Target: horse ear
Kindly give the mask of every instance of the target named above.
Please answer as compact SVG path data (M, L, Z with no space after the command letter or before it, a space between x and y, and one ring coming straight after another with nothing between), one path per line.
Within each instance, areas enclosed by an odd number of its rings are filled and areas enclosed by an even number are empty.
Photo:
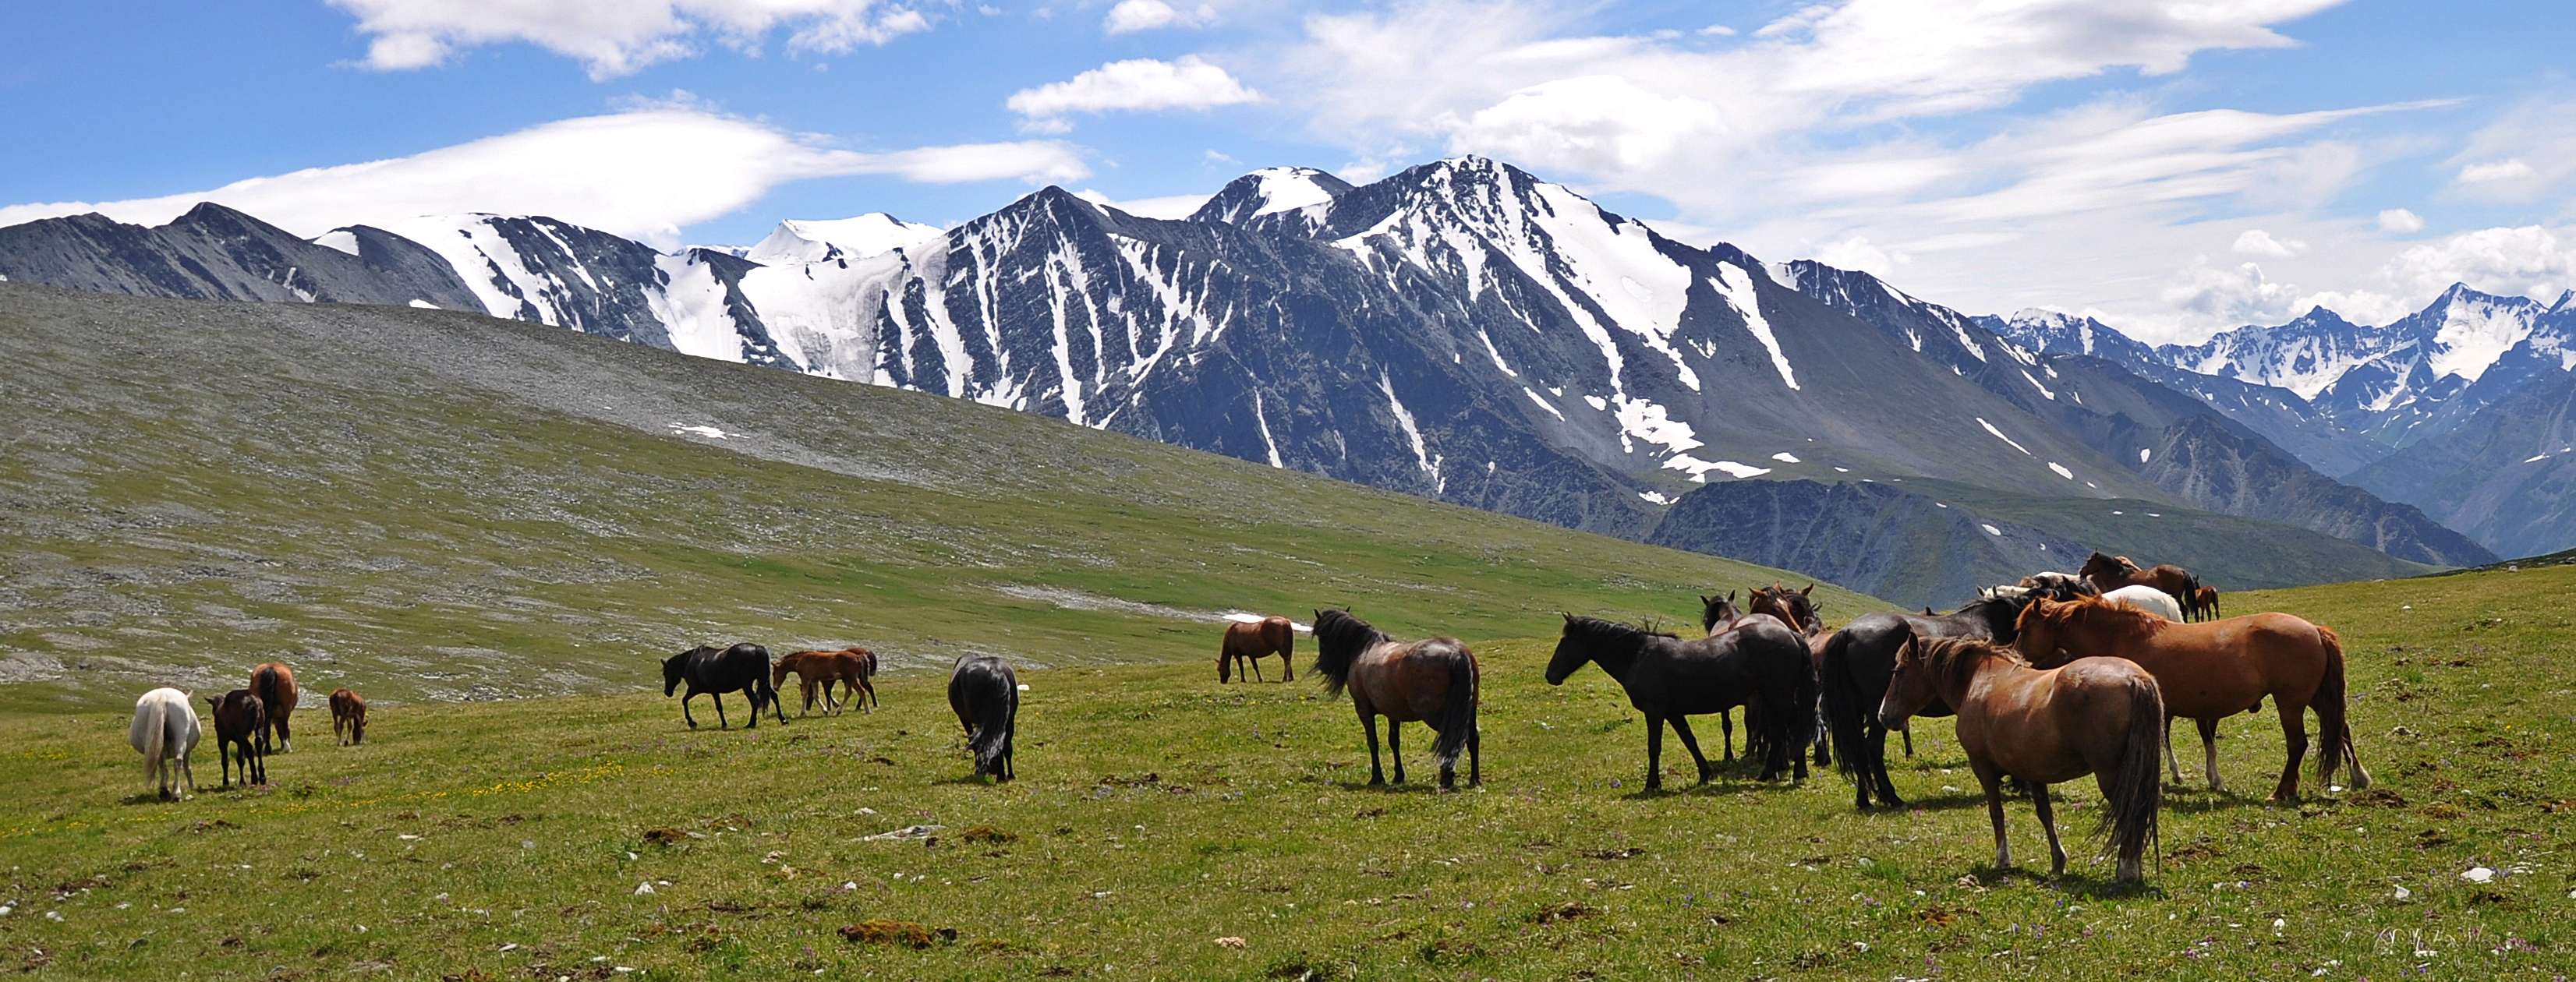
M1561 611L1561 616L1566 623L1570 624L1574 619L1570 612L1565 612Z
M1803 596L1811 595L1815 587L1815 584L1811 583L1799 593Z
M1731 603L1735 601L1738 592L1734 590L1730 590L1726 599Z

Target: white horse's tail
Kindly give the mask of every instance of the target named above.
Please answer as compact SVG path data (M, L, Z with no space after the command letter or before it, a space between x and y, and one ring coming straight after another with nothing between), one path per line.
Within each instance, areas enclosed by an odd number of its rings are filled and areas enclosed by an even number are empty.
M138 706L137 715L130 734L137 748L144 755L144 775L158 786L163 773L163 758L169 730L168 706L165 700L150 699Z

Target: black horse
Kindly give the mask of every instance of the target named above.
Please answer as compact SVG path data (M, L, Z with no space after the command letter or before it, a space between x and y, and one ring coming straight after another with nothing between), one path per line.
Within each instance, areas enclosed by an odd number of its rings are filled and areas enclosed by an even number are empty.
M210 697L223 773L223 787L230 788L232 771L238 766L245 785L266 785L265 762L269 716L266 705L250 689L234 689L219 697Z
M1801 781L1807 776L1806 760L1793 749L1806 744L1813 717L1802 709L1818 697L1805 645L1795 633L1767 617L1703 639L1685 641L1674 636L1608 621L1569 615L1545 676L1550 685L1559 685L1586 662L1594 662L1623 686L1633 706L1646 716L1649 767L1645 788L1661 789L1660 758L1663 730L1667 722L1695 760L1701 782L1709 780L1712 771L1687 723L1686 716L1718 712L1743 704L1759 708L1747 714L1747 726L1760 726L1767 753L1760 780L1771 781L1790 768Z
M704 645L676 655L663 662L666 698L671 695L685 682L688 688L682 698L684 718L692 729L698 727L687 705L696 694L710 694L715 703L721 729L729 726L722 704L721 693L742 691L751 702L752 716L746 728L757 728L759 713L765 704L776 714L779 724L786 725L782 704L772 684L770 654L764 646L740 642L727 649Z
M968 745L975 758L975 778L992 775L999 783L1014 779L1013 743L1020 690L1013 670L1001 657L990 655L962 656L954 666L948 688L949 702L964 728Z
M1828 643L1819 669L1822 703L1839 769L1856 781L1856 807L1869 809L1873 790L1885 805L1902 806L1885 768L1885 728L1877 717L1898 653L1910 636L1984 639L2008 645L2015 639L2015 621L2030 596L1982 598L1949 615L1866 614L1838 631ZM1935 700L1913 716L1950 716L1953 710Z

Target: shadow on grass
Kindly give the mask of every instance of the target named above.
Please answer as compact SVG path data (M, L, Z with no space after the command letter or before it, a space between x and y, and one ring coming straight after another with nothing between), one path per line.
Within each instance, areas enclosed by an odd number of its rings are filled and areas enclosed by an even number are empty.
M1970 872L1983 884L1991 886L2007 882L2017 882L2092 899L2165 898L2167 892L2150 880L2131 882L2074 872L2061 876L2053 876L2019 866L2009 869L1998 869L1987 863L1972 865ZM2070 866L2076 861L2070 854Z

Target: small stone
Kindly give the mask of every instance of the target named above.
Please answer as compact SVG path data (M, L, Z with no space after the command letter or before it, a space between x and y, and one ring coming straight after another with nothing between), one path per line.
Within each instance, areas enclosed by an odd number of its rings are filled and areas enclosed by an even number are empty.
M640 883L633 893L636 895L649 895L657 893L654 886L649 882Z
M2491 882L2496 875L2496 871L2487 867L2477 866L2463 872L2460 876L2464 881L2481 884Z

